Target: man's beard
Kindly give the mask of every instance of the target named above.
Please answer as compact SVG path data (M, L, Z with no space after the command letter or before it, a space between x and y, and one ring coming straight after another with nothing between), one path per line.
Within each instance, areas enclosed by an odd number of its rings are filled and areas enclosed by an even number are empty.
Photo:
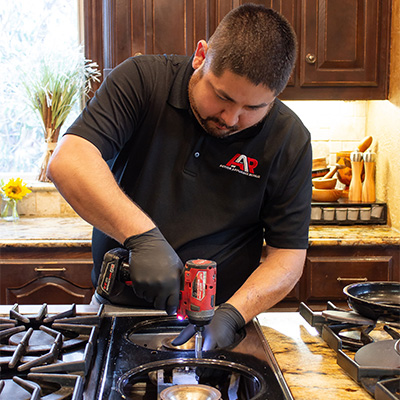
M210 117L202 118L199 112L195 101L193 96L193 92L194 86L198 83L201 78L201 71L198 71L197 75L193 75L189 82L188 92L190 105L193 113L199 123L206 132L210 135L217 138L224 138L231 135L239 130L237 125L232 126L228 126L220 119L216 117ZM222 130L215 127L214 123L219 124L217 125L224 129Z

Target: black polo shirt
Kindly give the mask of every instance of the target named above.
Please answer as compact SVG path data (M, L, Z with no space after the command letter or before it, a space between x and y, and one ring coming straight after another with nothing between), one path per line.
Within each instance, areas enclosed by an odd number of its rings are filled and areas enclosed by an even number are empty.
M67 133L81 136L93 143L108 162L121 187L154 221L184 262L192 258L205 258L214 260L218 263L217 290L217 304L226 301L243 283L259 263L263 239L271 246L281 248L304 249L308 247L308 229L310 214L312 153L309 133L297 116L285 105L277 100L265 120L256 126L223 139L214 138L205 132L191 113L188 98L188 83L193 71L190 57L161 55L129 58L112 71ZM95 229L93 237L94 270L91 278L96 282L104 252L121 245Z

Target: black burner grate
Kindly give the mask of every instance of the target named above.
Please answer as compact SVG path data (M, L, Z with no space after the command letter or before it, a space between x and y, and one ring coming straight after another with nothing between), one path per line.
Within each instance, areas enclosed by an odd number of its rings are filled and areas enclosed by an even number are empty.
M22 315L19 311L19 307L16 303L10 310L9 318L0 318L0 369L1 373L0 390L0 399L26 399L29 393L31 399L41 399L51 395L51 400L64 399L82 400L84 383L92 362L99 329L101 309L96 315L77 316L75 303L64 312L49 316L46 303L42 305L38 313L34 315Z

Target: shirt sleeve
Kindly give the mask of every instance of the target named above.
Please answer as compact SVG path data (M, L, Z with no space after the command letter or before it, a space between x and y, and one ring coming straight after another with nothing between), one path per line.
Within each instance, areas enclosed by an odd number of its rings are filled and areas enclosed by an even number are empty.
M299 122L290 139L292 142L289 147L286 157L280 157L281 161L277 163L274 174L275 188L271 190L264 206L262 218L264 224L265 240L268 245L279 248L308 249L308 237L311 209L311 204L312 184L311 180L312 174L312 152L310 136L306 128ZM303 139L308 136L307 140Z
M89 100L86 106L80 115L66 132L66 134L72 134L80 136L86 139L95 145L100 151L104 159L108 160L114 157L115 155L129 139L134 131L140 119L141 111L148 95L151 85L145 85L146 77L141 67L133 58L129 58L114 69L110 73L95 94L93 98Z

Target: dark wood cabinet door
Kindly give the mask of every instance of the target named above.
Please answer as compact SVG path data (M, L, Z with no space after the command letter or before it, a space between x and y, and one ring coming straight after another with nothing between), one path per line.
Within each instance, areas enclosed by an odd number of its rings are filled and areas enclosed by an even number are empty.
M209 24L208 20L209 2L205 0L146 0L142 1L128 0L106 0L103 4L104 26L104 65L105 69L111 69L129 57L138 53L145 54L174 54L189 55L194 52L198 40L207 38L209 34Z
M24 304L40 304L44 303L59 304L68 304L72 303L83 304L89 304L94 290L91 280L92 259L73 259L73 253L68 260L68 251L66 251L63 258L56 258L49 253L49 258L37 258L33 257L21 258L11 258L0 259L0 275L1 279L0 292L0 304L11 304L15 303ZM21 255L24 255L21 250Z
M351 92L356 99L359 93L360 98L387 98L388 81L389 9L390 0L301 0L301 31L299 35L299 87L304 89L303 94L307 93L307 89L316 88L312 93L329 93L329 89L334 97L336 92L344 98ZM331 88L338 88L334 93Z
M5 294L6 300L5 304L41 304L45 303L58 304L69 304L73 303L80 304L89 304L93 293L93 287L81 287L63 278L55 276L45 276L36 279L20 287L7 287Z
M345 296L342 289L349 284L368 281L388 281L393 279L393 257L389 256L344 257L339 255L334 257L316 256L318 257L307 256L305 271L306 291L304 301L315 300L345 300Z

